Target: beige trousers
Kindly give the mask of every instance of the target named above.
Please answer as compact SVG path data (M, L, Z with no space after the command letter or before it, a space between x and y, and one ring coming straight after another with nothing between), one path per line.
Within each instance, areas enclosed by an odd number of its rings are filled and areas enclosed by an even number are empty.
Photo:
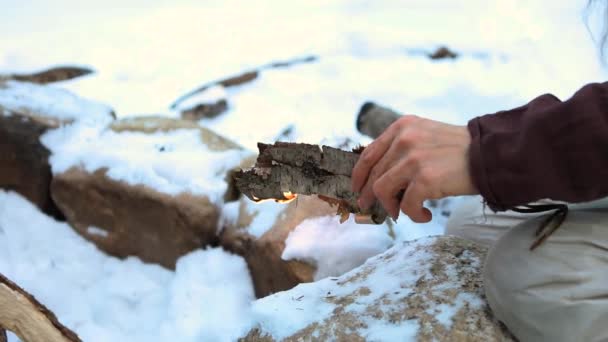
M484 270L484 282L487 299L494 313L520 341L608 341L608 199L569 206L570 211L562 226L541 245L533 251L528 250L535 239L535 231L546 214L521 214L513 212L495 213L488 209L484 210L480 196L465 198L452 214L446 228L446 233L479 242L490 247Z

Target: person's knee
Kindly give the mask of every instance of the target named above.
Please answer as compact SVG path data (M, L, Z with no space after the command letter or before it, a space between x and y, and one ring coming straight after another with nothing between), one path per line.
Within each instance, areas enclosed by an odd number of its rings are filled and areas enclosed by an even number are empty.
M547 242L531 252L530 247L535 238L535 232L543 217L526 221L503 235L489 251L484 268L484 283L487 299L496 317L505 323L511 332L522 341L571 341L575 340L596 341L608 339L608 329L598 322L608 322L608 290L605 286L607 280L608 253L589 244L589 240L603 239L602 237L590 236L590 228L580 227L576 222L586 218L577 213L572 213L570 218ZM602 253L601 259L596 257Z
M468 240L476 242L487 247L491 246L500 236L519 221L510 214L506 213L494 213L488 210L484 210L483 199L479 196L469 196L460 199L458 203L454 208L446 224L445 234L459 237Z

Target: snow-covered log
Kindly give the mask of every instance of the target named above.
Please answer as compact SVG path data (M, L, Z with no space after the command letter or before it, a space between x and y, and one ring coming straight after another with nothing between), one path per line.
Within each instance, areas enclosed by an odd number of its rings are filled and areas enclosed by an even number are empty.
M5 329L14 333L24 342L71 342L80 341L80 338L72 331L60 323L54 314L31 295L1 274L0 275L0 342L6 341Z

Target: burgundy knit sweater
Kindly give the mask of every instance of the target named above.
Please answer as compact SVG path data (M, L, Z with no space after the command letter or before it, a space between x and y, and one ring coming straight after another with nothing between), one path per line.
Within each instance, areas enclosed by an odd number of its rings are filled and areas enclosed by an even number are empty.
M500 211L542 199L550 199L571 202L584 202L608 196L608 82L586 85L567 100L562 102L555 96L548 94L542 95L521 107L475 118L467 123L472 139L469 155L470 170L474 183L491 209Z

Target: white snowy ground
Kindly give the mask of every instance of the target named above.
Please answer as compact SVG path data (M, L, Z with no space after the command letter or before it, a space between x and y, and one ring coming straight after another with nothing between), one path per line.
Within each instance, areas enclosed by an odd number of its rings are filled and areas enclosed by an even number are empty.
M292 140L313 143L335 143L346 137L366 144L369 140L355 133L354 115L364 101L373 100L398 110L460 124L475 116L517 106L547 91L564 99L585 83L604 80L606 75L597 58L597 51L581 18L585 1L441 1L437 0L385 1L180 1L110 0L99 3L74 1L0 0L0 72L26 72L58 64L83 64L98 70L94 76L56 85L113 106L119 117L153 114L176 115L167 109L175 98L202 83L274 61L313 54L319 57L318 62L263 72L259 80L235 89L217 89L205 96L222 95L228 97L230 112L201 123L253 150L257 141L271 141L288 125L294 126ZM1 192L0 197L0 270L54 310L61 320L88 341L232 341L260 318L250 312L254 294L242 259L218 250L197 251L181 258L174 273L133 258L123 261L103 255L66 225L52 221L15 194ZM296 256L321 261L318 277L343 272L391 246L386 227L372 230L350 224L338 225L335 220L319 219L304 222L290 237L285 257ZM402 216L394 230L399 241L442 232L445 218L438 218L426 225L415 225ZM419 52L433 49L444 43L462 55L457 60L431 61ZM176 173L156 165L140 182L163 176L182 186L193 180L177 179ZM175 137L176 154L190 139ZM265 203L266 217L271 220L277 206ZM332 239L349 244L313 243ZM251 231L260 236L259 223ZM128 177L118 171L116 177Z

